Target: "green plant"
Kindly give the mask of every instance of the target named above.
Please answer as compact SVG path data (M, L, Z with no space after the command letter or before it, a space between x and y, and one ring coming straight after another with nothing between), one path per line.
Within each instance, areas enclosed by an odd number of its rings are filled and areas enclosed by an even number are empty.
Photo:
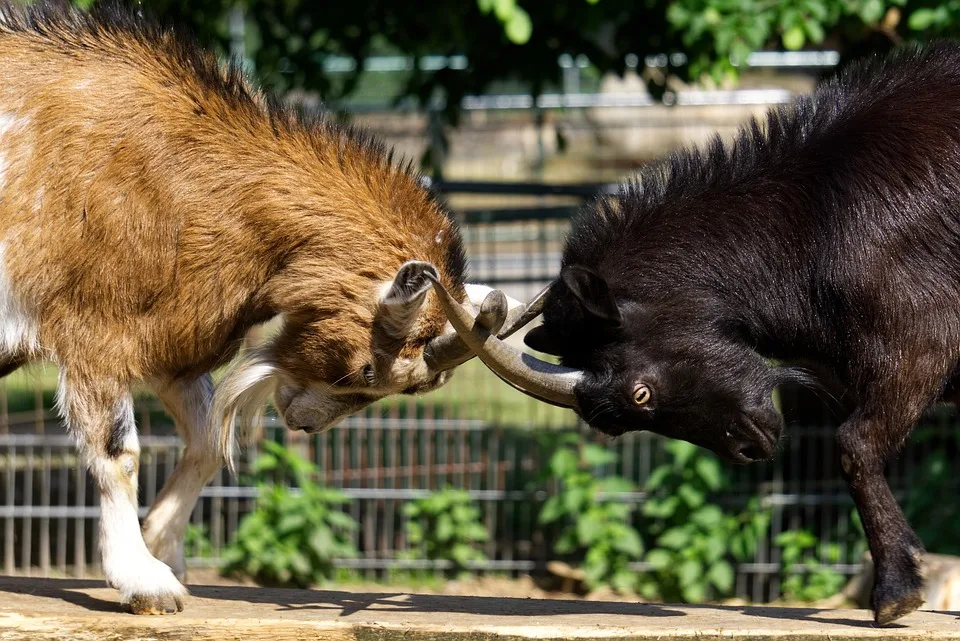
M781 548L781 593L786 600L809 602L821 600L837 593L843 586L845 579L843 575L824 565L839 563L841 558L841 547L834 543L821 543L814 534L806 530L790 530L782 533L776 537L775 544Z
M186 527L184 542L184 547L187 558L213 558L213 547L208 535L206 525L196 525L192 523L188 523Z
M234 540L225 551L223 573L227 575L247 575L262 584L306 587L331 577L335 573L334 561L339 558L348 558L357 555L351 535L358 525L341 507L350 501L342 492L320 486L313 479L317 471L314 465L277 443L264 442L264 451L254 463L253 475L259 491L255 509L242 520ZM291 483L298 491L291 490L286 483Z
M556 438L556 449L547 466L546 474L559 480L559 491L545 502L539 515L539 522L544 525L559 522L566 523L554 545L554 551L565 555L582 554L585 583L592 588L607 584L620 591L635 591L636 575L627 565L642 558L643 546L640 535L630 523L630 516L634 509L632 505L611 500L605 494L636 492L634 484L623 478L615 476L597 479L590 469L612 463L615 456L598 445L581 443L578 435L569 433Z
M730 595L734 586L735 564L754 558L758 540L764 536L770 521L769 511L761 508L757 500L751 500L743 510L736 514L729 514L710 500L730 484L718 460L710 453L684 441L669 441L664 446L672 459L652 471L645 488L651 497L643 504L642 514L649 519L646 532L651 548L644 559L654 568L640 577L639 592L644 598L697 603Z
M946 442L940 441L934 450L926 454L917 463L919 470L912 475L904 504L906 517L915 528L926 549L932 552L944 554L960 554L960 503L958 499L955 460L951 455L960 445L960 439L951 439ZM929 441L937 437L937 431L924 430L915 437L915 442Z
M453 568L448 574L458 574L464 571L470 562L486 560L486 555L475 545L488 540L488 534L481 522L481 511L466 491L447 488L420 499L414 500L404 506L403 512L407 519L405 529L408 541L415 547L405 552L404 557L432 560L447 560L453 562Z

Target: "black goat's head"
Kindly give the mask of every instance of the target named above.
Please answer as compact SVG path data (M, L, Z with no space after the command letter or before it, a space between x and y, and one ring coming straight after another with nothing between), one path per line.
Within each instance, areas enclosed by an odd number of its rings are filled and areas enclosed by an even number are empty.
M561 357L563 365L582 373L574 388L576 410L589 425L613 436L630 431L647 430L704 446L735 462L744 463L771 458L783 428L783 419L772 403L773 389L791 375L771 366L742 340L734 328L719 326L708 302L689 297L647 303L616 296L600 273L579 265L566 266L550 290L544 309L544 324L531 330L524 339L528 347Z

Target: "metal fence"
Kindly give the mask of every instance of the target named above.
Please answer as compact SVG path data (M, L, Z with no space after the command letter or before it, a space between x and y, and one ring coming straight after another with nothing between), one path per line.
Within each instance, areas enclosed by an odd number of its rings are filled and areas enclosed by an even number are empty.
M536 525L536 515L550 488L536 481L550 454L537 439L544 430L575 429L616 453L616 462L596 474L618 473L642 485L654 467L665 460L662 440L645 433L606 441L584 429L570 412L546 406L513 393L474 361L462 367L447 386L423 398L401 397L386 400L321 435L288 434L268 420L264 438L287 442L319 465L324 483L342 489L353 500L348 509L360 525L355 542L361 557L340 564L371 576L409 564L396 558L405 547L403 502L446 486L465 488L482 507L484 524L491 534L485 550L489 560L474 566L476 572L542 573L551 553L544 530ZM84 576L98 573L96 545L98 498L72 443L51 410L54 376L42 368L30 375L15 374L0 385L0 542L4 573L46 576ZM772 510L772 524L753 561L739 566L735 590L739 596L760 602L779 597L779 550L771 543L782 531L808 527L823 539L841 544L842 557L833 569L850 575L858 569L863 542L856 543L851 502L840 478L833 438L834 418L818 399L800 390L784 390L781 401L791 427L785 447L775 462L731 469L732 487L721 499L732 508L757 495ZM520 299L531 296L556 273L570 215L584 198L603 189L601 185L555 186L449 183L441 186L460 216L474 279L501 287ZM252 508L257 490L222 472L203 492L192 521L205 528L212 547L212 557L190 559L190 565L214 565L242 518ZM140 502L149 506L178 459L180 443L155 399L141 395L136 403L142 448ZM921 438L914 441L888 475L901 498L923 471L922 463L934 448L950 448L955 456L957 427L953 413L939 410L925 421ZM941 490L944 496L958 496L960 478ZM240 479L256 454L255 449L243 454ZM623 498L642 503L643 493Z

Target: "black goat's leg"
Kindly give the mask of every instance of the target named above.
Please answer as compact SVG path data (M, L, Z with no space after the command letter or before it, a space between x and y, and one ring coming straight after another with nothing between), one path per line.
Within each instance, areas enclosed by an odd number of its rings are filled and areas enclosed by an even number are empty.
M871 604L876 622L885 625L916 610L923 602L922 590L923 586L920 564L923 551L922 544L906 520L884 476L884 465L913 427L911 423L899 430L891 430L888 422L875 421L856 415L842 425L838 434L843 472L865 529L875 568L875 580L871 598Z

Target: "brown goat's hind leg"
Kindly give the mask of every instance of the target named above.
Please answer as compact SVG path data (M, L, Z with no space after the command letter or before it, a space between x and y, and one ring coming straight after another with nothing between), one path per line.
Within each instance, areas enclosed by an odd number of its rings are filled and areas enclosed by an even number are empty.
M174 420L185 444L184 453L144 521L142 530L145 542L154 556L168 565L181 582L186 581L186 568L184 554L184 536L189 519L202 489L220 468L222 461L209 436L210 422L210 403L213 392L213 382L208 374L194 380L159 383L152 386Z
M871 598L871 603L876 623L885 625L916 610L923 602L923 580L920 569L920 563L923 552L922 544L907 522L883 474L883 468L892 451L902 439L896 438L887 425L856 416L841 426L838 436L843 470L866 533L875 567L875 581ZM903 430L908 433L912 425Z

